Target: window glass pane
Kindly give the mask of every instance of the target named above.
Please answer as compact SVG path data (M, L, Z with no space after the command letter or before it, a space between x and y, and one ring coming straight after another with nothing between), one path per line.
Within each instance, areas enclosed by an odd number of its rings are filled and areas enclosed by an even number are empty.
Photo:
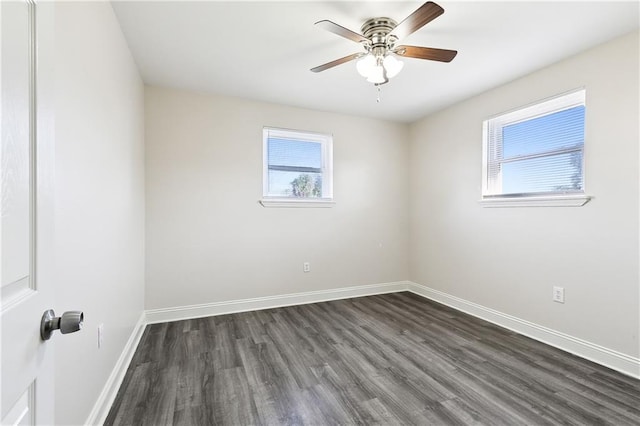
M510 162L502 164L502 194L520 194L525 193L579 191L583 189L582 158L582 152L578 151L544 157Z
M269 188L269 196L296 197L306 197L317 198L322 197L322 177L321 173L304 173L289 171L268 170Z
M280 166L306 167L320 169L322 165L322 161L321 144L316 142L300 141L285 139L269 138L268 143L268 162L269 166L275 165Z
M502 139L503 149L503 158L507 159L518 156L538 153L579 146L584 143L584 128L585 106L581 105L561 111L503 127Z

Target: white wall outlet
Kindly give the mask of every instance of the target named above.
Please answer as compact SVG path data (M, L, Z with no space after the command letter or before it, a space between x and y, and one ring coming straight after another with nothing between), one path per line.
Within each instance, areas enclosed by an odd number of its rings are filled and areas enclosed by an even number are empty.
M103 346L104 330L104 324L102 323L100 323L97 328L97 338L98 336L97 344L98 348L101 348L102 344Z
M553 301L561 303L565 303L565 299L564 288L562 287L554 286L553 289Z
M303 265L303 272L308 273L306 272L310 272L310 263L308 262L304 262Z

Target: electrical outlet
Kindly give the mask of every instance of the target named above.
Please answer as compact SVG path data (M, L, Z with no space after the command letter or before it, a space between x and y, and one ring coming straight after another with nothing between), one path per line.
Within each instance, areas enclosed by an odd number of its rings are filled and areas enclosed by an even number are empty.
M565 301L564 287L553 286L553 301L560 303L564 303Z
M308 262L304 262L303 265L303 272L308 273L306 272L310 272L310 263Z
M97 343L98 348L101 348L102 344L103 346L104 330L104 324L102 323L100 323L97 328L97 334L98 338Z

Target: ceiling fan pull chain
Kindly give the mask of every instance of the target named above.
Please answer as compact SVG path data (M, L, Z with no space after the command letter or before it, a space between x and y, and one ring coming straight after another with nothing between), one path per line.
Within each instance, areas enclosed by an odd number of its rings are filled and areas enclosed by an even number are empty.
M381 90L380 85L376 85L377 89L377 97L376 102L379 103L381 102Z

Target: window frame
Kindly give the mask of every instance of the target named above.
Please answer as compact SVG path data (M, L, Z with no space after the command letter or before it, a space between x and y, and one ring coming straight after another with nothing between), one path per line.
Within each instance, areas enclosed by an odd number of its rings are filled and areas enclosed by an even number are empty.
M482 176L482 196L480 201L482 205L487 207L534 206L581 206L587 203L592 197L585 193L585 143L584 139L580 148L562 148L524 156L512 161L522 161L533 158L551 157L570 152L582 152L582 190L535 193L503 194L501 177L499 172L492 176L490 171L502 169L494 166L497 162L502 162L500 155L502 142L501 137L503 128L510 125L531 120L579 106L586 106L586 89L582 87L513 110L505 113L498 114L483 121Z
M329 134L314 132L291 129L271 127L264 126L263 129L263 187L262 198L259 202L265 207L331 207L335 204L333 201L333 135ZM288 140L318 143L321 147L321 164L320 171L322 178L322 197L303 197L272 195L269 194L269 173L268 142L270 138L276 138Z

